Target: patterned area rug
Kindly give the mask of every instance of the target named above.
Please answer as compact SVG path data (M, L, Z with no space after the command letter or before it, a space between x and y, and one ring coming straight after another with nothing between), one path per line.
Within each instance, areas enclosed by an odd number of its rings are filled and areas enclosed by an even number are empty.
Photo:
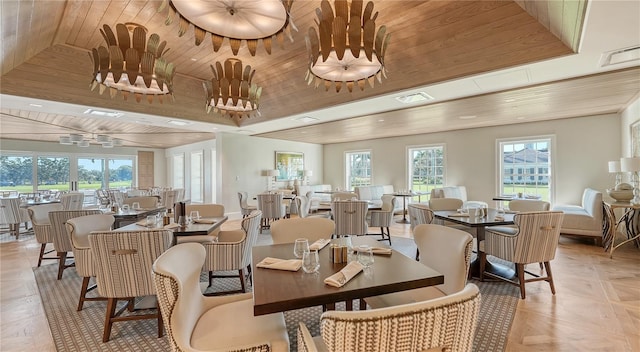
M26 241L33 239L35 235L32 228L26 229L21 224L19 235L17 241L21 242ZM16 237L10 233L8 227L2 226L0 229L0 243L12 242L16 241Z
M56 347L58 351L170 351L166 337L157 338L157 326L154 320L131 321L114 324L110 342L101 343L106 303L100 301L86 302L83 311L76 311L81 279L73 269L66 270L62 280L56 280L57 265L47 265L33 269ZM504 283L493 282L489 283L473 281L480 287L482 298L479 323L474 342L474 351L504 351L507 338L517 305L519 292L517 287ZM291 351L296 351L296 331L298 322L303 321L314 336L319 335L319 317L322 313L320 306L285 312L285 318L291 341ZM226 291L240 288L239 279L216 279L214 286L206 291ZM411 239L393 238L393 247L408 255L415 255L415 246ZM267 244L271 242L270 235L261 234L259 244ZM344 309L344 304L338 304L336 309ZM144 314L144 310L135 314Z

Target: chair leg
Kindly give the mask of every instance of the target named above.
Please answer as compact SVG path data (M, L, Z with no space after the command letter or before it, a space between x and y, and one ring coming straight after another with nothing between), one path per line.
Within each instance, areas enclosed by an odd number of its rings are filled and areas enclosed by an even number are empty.
M251 273L252 275L251 265L249 265L251 264L247 265L248 279L250 284L252 285L252 277Z
M161 312L159 300L157 300L157 307L156 305L157 313L157 318L158 332L158 336L159 338L163 336L164 334L164 326Z
M108 298L107 306L106 311L105 322L103 336L103 342L108 342L109 340L113 322L112 319L114 317L117 303L117 298Z
M59 259L58 274L57 279L60 280L61 280L64 269L65 271L66 266L66 262L67 252L57 252Z
M519 284L521 293L521 299L525 299L526 295L525 290L525 279L524 264L518 263L516 263L516 272L519 280Z
M81 311L83 308L83 306L85 299L86 294L90 279L90 277L83 277L83 281L81 287L79 302L78 304L77 311Z
M547 275L547 281L549 282L552 294L556 295L555 294L555 289L554 285L553 278L550 266L550 262L546 261L548 262L544 262L545 268Z
M39 255L37 267L40 267L45 253L46 245L47 245L46 243L42 243L41 246L40 253Z
M415 260L418 261L419 261L419 249L416 249L416 253Z
M486 265L486 253L481 251L478 251L480 269L479 267L479 273L480 281L484 281L484 273Z
M209 282L208 287L211 287L212 286L213 272L214 271L209 271Z
M241 289L244 294L246 291L245 282L244 269L239 269L239 276L241 285Z

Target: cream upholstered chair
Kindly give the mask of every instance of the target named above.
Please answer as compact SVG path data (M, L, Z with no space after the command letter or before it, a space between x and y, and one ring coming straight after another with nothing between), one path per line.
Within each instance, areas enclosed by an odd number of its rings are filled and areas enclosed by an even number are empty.
M417 225L424 224L431 224L434 219L433 211L426 204L416 203L412 203L407 206L409 216L410 220L410 229L413 235L414 230ZM418 260L420 251L418 247L416 250L416 255L415 259Z
M378 308L428 300L453 294L462 290L466 286L473 243L473 237L467 232L445 226L432 224L422 224L415 227L414 236L416 244L420 251L420 263L439 272L445 276L445 282L440 285L403 291L364 299L372 308Z
M55 211L62 210L62 203L50 203L52 204L47 204L32 206L27 209L37 241L41 246L37 266L40 267L42 260L49 260L53 259L56 260L60 258L56 257L45 257L45 255L54 251L53 249L46 251L46 245L53 242L53 235L50 221L48 215L50 211Z
M156 295L153 279L152 265L159 256L171 246L173 235L170 230L158 230L132 231L95 231L88 235L95 262L101 264L96 266L96 278L99 295L108 299L103 336L103 342L107 342L110 338L112 326L114 322L144 319L158 319L158 338L163 335L162 317L158 308L157 313L121 316L125 308L133 309L133 299L137 297ZM130 302L116 313L117 300L126 300Z
M602 244L602 238L603 218L604 216L602 192L589 188L583 190L581 205L554 205L551 210L556 211L562 211L564 216L561 228L561 234L577 235L593 237L597 245Z
M321 198L315 195L317 194L312 190L309 190L305 195L309 202L309 213L313 213L319 210L320 206Z
M178 193L178 191L174 190L163 190L160 197L160 202L166 209L170 209L173 210L174 208L174 204L180 200L177 199Z
M289 351L289 341L283 314L281 313L257 316L253 316L253 302L251 293L214 297L206 297L202 295L199 284L200 271L205 261L206 253L202 246L194 243L186 243L172 247L157 258L153 266L154 280L159 304L165 325L171 350L175 352L218 351L258 351L285 352Z
M223 217L225 213L225 209L223 205L219 204L185 204L185 212L188 216L191 211L198 211L200 216L204 218L211 217ZM214 242L217 238L220 230L219 228L206 235L182 236L176 236L176 241L178 244L188 242L198 242L202 243L207 242Z
M368 201L333 201L331 204L331 211L335 224L336 228L334 233L336 237L346 235L366 235L368 232L368 227L366 219L368 208Z
M298 238L307 238L310 244L319 239L330 239L335 229L335 224L333 220L327 218L315 217L309 217L305 218L294 218L277 220L271 224L271 234L274 244L289 243L293 243Z
M124 199L124 204L132 205L134 203L139 203L141 209L153 209L158 207L158 198L154 196L135 196L133 197L128 197Z
M271 221L286 217L286 204L283 203L283 195L280 193L265 193L257 195L258 203L258 208L262 213L262 224L260 228L260 234L263 228L269 228Z
M83 209L84 193L78 192L72 192L61 195L60 200L62 204L64 210L79 210Z
M311 207L310 209L311 204L307 196L302 195L294 197L294 201L298 210L298 216L302 218L313 217L319 217L326 218L330 217L330 213L326 212L323 212L315 214L311 214Z
M377 352L400 352L434 351L471 352L478 319L481 297L477 286L470 283L462 290L454 294L429 300L383 308L360 311L327 311L322 314L320 320L321 336L312 337L304 323L299 323L298 334L298 352L320 351L337 352L354 352L358 351Z
M75 268L79 276L83 277L77 310L81 311L85 301L106 300L102 297L86 297L86 294L96 288L96 285L89 287L90 279L96 276L95 264L88 237L92 231L107 231L111 229L115 220L112 214L95 214L69 219L66 223L66 228L71 240L75 262Z
M391 240L389 227L393 221L395 205L396 201L396 197L392 195L384 195L381 197L382 203L381 210L369 210L369 221L368 225L371 227L380 227L380 233L381 237L380 241L388 241L391 246Z
M220 271L237 271L241 286L240 292L246 292L245 281L245 268L247 269L250 277L251 251L257 240L258 235L261 222L262 212L257 210L242 220L240 229L219 232L217 242L203 243L203 245L206 250L206 259L202 270L209 271L209 286L212 286L212 278L230 277L227 275L214 275L213 272Z
M8 225L10 233L14 235L18 239L20 232L20 224L24 222L26 230L28 228L29 216L27 210L19 206L21 202L19 198L0 198L0 224Z
M495 232L487 228L485 235L485 240L479 244L480 272L481 281L486 276L501 279L520 286L521 298L525 299L525 283L536 281L548 281L552 292L555 295L555 290L550 265L550 261L554 259L558 243L563 214L559 211L545 211L543 212L529 212L519 213L514 216L514 222L518 228L515 235L506 234L501 232ZM485 271L486 255L491 255L515 263L518 282L512 281ZM525 265L530 263L544 263L546 276L542 276L525 271ZM535 277L532 279L525 279L525 273Z
M517 199L511 200L508 204L509 210L519 212L542 211L550 211L550 203L546 201L538 200L526 200Z
M65 223L69 219L87 215L102 214L101 210L93 209L86 209L84 210L70 210L50 211L49 216L53 237L54 248L59 259L58 268L58 274L57 278L59 281L62 277L64 270L75 265L74 262L67 264L67 258L68 252L72 252L73 248L70 237L67 231Z
M244 218L250 215L252 211L257 210L257 206L251 205L248 204L248 196L247 192L243 191L239 191L241 192L237 192L242 215L243 217Z

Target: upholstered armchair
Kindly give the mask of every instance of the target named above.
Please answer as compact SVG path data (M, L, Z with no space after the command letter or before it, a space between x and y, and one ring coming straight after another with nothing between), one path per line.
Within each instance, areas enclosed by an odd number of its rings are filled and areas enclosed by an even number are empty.
M260 229L260 234L263 228L269 228L271 221L277 220L286 217L286 204L283 203L283 195L280 193L264 193L257 195L258 203L258 210L260 210L262 214L262 223Z
M163 190L160 197L160 203L167 209L172 209L173 211L175 203L179 201L178 198L178 191L176 190Z
M431 224L434 220L434 215L432 210L427 205L419 203L414 203L407 206L410 222L410 229L413 235L416 226L422 224ZM419 261L419 247L416 250L416 255L415 259Z
M504 280L520 286L522 300L526 297L525 290L525 283L536 281L547 281L554 295L555 291L551 270L550 261L554 259L557 247L563 219L563 213L558 211L544 211L542 212L531 212L519 213L514 216L514 222L517 227L515 235L492 231L489 227L485 234L485 240L480 242L479 247L480 269L480 277L482 281L485 276ZM502 277L485 271L486 255L491 255L516 264L517 282ZM546 271L546 277L525 270L525 265L532 263L543 263ZM526 279L525 274L532 275L533 279Z
M336 228L334 233L336 237L347 235L366 235L368 232L368 227L366 219L368 208L368 201L335 201L331 203L332 213Z
M565 234L594 237L595 241L598 245L602 245L603 217L602 193L593 189L588 188L583 191L581 205L554 205L552 208L553 211L562 211L564 214L560 233Z
M199 283L200 271L205 261L206 252L200 244L186 243L172 247L157 258L153 266L153 274L158 300L171 349L175 352L219 351L237 351L254 352L258 351L289 352L289 341L283 314L281 313L257 316L253 316L253 302L251 293L224 296L206 297L201 294Z
M153 209L158 207L158 198L154 196L135 196L133 197L128 197L124 199L124 204L132 205L134 203L139 203L141 209Z
M250 275L251 254L251 249L256 243L262 216L262 211L256 210L247 217L242 220L240 229L219 232L217 242L206 243L202 243L206 251L206 259L202 270L209 271L209 286L212 286L212 278L229 277L228 275L214 275L213 272L222 271L237 271L241 286L240 292L246 292L245 281L245 267Z
M308 217L306 218L301 218L281 219L276 221L271 224L271 234L274 244L287 243L291 243L295 242L295 239L302 237L307 238L310 244L319 239L330 239L335 229L335 224L333 220L327 218L315 217Z
M102 297L87 297L86 294L96 288L96 285L89 287L90 279L96 276L96 270L93 256L88 237L92 231L107 231L111 229L115 220L112 214L95 214L69 219L66 223L66 228L71 240L75 262L75 267L76 271L83 279L81 287L77 311L81 311L85 301L106 300Z
M59 281L62 277L64 270L74 266L76 262L67 263L67 258L68 252L73 252L73 246L65 225L66 221L70 219L88 215L101 214L103 213L99 210L95 209L89 210L70 210L50 211L49 216L53 237L53 245L59 259L58 268L58 274L57 278Z
M426 266L439 272L445 276L445 282L440 285L421 288L366 298L365 300L372 308L380 308L428 300L440 297L451 295L464 289L467 282L469 268L473 244L473 237L467 232L445 226L432 224L423 224L416 226L414 232L414 239L421 254L419 261Z
M32 206L27 209L37 241L41 246L37 266L40 267L43 260L56 260L60 258L56 257L44 257L55 250L51 249L46 251L47 244L53 243L53 235L50 221L48 215L50 211L55 211L62 210L62 203L50 203L52 204L47 204Z
M393 220L395 205L396 201L396 197L392 195L384 195L381 197L382 203L380 210L369 210L369 221L368 225L371 227L380 227L380 233L381 237L380 241L388 241L391 246L391 240L389 227L392 224Z
M382 352L448 351L467 352L472 351L474 334L477 324L481 297L477 285L467 284L464 289L454 294L429 300L383 308L360 311L327 311L322 314L320 320L321 336L312 337L304 323L300 323L298 329L298 352L320 351L339 352L375 351Z
M5 224L9 226L9 232L15 236L17 240L20 233L20 224L23 223L25 224L25 229L28 228L29 216L27 210L20 207L20 198L0 198L0 224Z
M237 192L242 215L243 219L244 218L250 215L252 211L257 210L257 206L248 204L248 196L247 192L243 191L239 192Z

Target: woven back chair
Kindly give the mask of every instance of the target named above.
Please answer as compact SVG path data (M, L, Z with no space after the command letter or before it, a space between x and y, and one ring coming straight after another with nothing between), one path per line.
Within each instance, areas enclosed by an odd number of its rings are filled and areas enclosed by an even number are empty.
M15 236L17 240L20 232L20 224L23 223L25 224L25 228L28 228L29 215L26 209L20 207L21 201L19 198L2 198L0 201L0 224L5 224L9 226L9 232Z
M75 262L75 268L79 276L83 277L83 281L81 286L78 306L76 311L81 311L85 301L105 300L103 297L87 297L86 294L96 288L96 285L89 287L90 278L96 276L95 263L93 257L92 250L89 243L88 235L93 231L107 231L111 229L115 220L112 214L95 214L69 219L66 223L66 228L71 240Z
M320 351L339 352L373 351L380 352L450 351L461 352L472 352L474 334L477 325L480 305L480 295L478 287L473 284L467 284L463 290L451 295L435 299L385 308L356 311L327 311L322 314L320 322L321 338L313 338L304 323L299 323L298 334L298 352Z
M58 274L57 278L59 281L62 277L64 270L75 265L75 263L66 264L67 256L73 249L70 237L67 231L65 223L70 219L88 215L102 214L101 210L93 209L91 210L67 210L53 211L49 212L49 220L50 220L53 237L54 248L59 259L58 268Z
M202 270L209 271L209 286L211 286L213 278L227 278L231 275L219 274L214 275L214 272L225 271L237 271L241 286L241 290L232 292L246 292L245 281L245 268L247 269L250 278L251 251L257 240L258 235L261 222L262 212L257 210L242 220L240 229L220 231L218 235L218 241L210 243L203 243L206 250L206 259Z
M52 204L47 204L32 206L27 209L37 241L37 242L41 244L37 267L41 266L42 260L49 260L53 259L55 260L60 259L57 257L45 257L45 255L53 252L53 248L46 252L46 245L53 242L53 235L49 218L49 212L54 211L62 210L62 203L50 203Z
M174 205L177 201L178 203L177 194L178 192L175 190L163 190L161 196L161 204L167 209L174 209Z
M125 308L133 309L133 298L137 297L155 295L156 293L153 281L152 266L155 260L170 247L173 240L173 233L168 230L147 230L143 231L100 231L89 233L89 241L96 264L96 278L99 295L108 299L103 336L103 342L107 342L110 338L113 322L146 319L158 319L158 338L163 335L162 317L158 308L157 313L121 316ZM130 303L116 312L117 300L126 300Z
M366 235L368 232L366 217L368 209L368 202L364 201L336 201L331 203L331 210L336 227L335 232L335 236L352 235Z
M487 275L494 278L502 279L519 286L522 299L526 298L525 283L536 281L548 281L552 294L556 294L550 265L550 261L554 259L557 247L564 213L560 211L544 211L542 212L529 212L519 213L514 216L514 222L517 227L515 235L494 231L488 228L485 234L485 240L479 244L480 270L481 280ZM517 282L484 271L487 255L491 255L516 264ZM524 266L530 263L543 263L546 271L546 276L525 271ZM535 277L531 279L525 278L525 273Z
M309 217L307 218L299 218L283 219L276 221L271 224L271 233L274 244L287 243L294 243L297 238L307 238L310 244L320 239L330 239L335 229L335 224L333 220L327 218L317 217Z
M205 261L206 251L201 245L194 243L185 243L171 248L162 254L153 265L154 280L159 304L166 329L171 350L175 352L190 351L236 351L257 352L261 351L278 352L289 352L289 342L283 313L254 316L252 295L248 293L219 297L206 297L202 295L199 283L200 272Z
M63 210L81 210L83 207L84 197L84 193L76 192L72 192L63 194L60 198L63 208Z
M392 195L384 195L381 197L382 203L381 210L370 210L369 213L370 218L368 225L372 227L380 227L380 233L381 237L380 241L388 241L391 246L391 240L389 227L393 223L394 210L396 202L396 197Z

